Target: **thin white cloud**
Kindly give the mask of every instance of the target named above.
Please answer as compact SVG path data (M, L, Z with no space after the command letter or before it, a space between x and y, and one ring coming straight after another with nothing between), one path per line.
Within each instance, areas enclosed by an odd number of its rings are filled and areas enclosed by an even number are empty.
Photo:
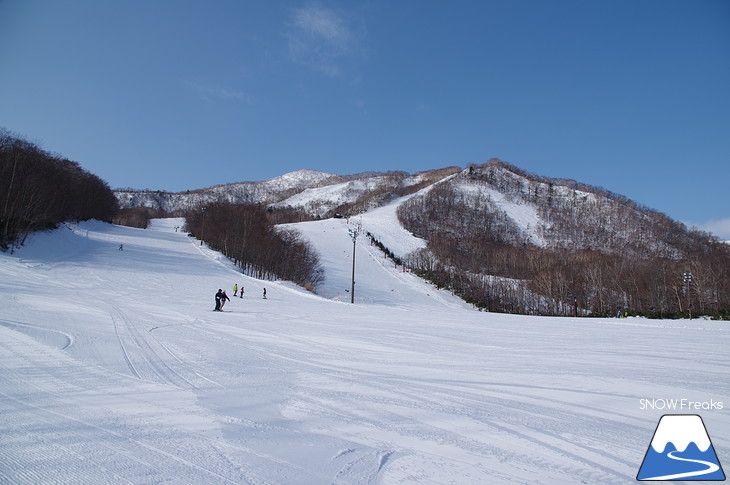
M730 218L727 218L699 224L691 224L700 229L711 233L717 236L722 240L730 241Z
M336 76L342 73L341 60L353 50L357 42L356 37L349 27L343 14L317 3L313 3L304 7L293 10L287 32L289 54L294 61L331 76Z
M218 86L209 86L194 84L193 87L205 100L209 101L213 99L219 99L221 100L238 102L246 104L249 104L253 101L250 95L242 91L229 89Z
M349 31L345 26L343 19L336 14L333 10L325 8L317 4L313 4L306 7L296 10L294 16L294 21L296 26L316 37L320 37L339 45L347 44L351 40L351 35Z

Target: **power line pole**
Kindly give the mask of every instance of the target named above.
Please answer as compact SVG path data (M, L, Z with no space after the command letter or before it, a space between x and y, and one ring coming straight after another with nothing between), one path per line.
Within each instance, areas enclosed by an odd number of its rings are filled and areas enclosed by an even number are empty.
M206 207L202 207L201 211L202 213L201 233L201 237L200 246L203 246L204 231L205 217L206 211Z
M354 303L355 276L355 265L356 245L356 241L360 231L360 228L356 226L356 228L352 228L348 229L348 231L353 242L352 272L351 289L351 303L355 304Z
M687 305L690 321L692 318L692 314L691 293L691 289L692 281L693 277L691 272L686 272L682 274L685 287L685 291L687 296L687 301L688 305Z

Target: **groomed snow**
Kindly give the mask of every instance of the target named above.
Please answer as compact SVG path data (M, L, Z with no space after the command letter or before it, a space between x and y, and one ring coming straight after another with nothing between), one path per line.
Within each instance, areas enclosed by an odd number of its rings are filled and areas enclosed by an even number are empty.
M195 483L306 484L632 484L660 415L680 410L642 409L640 399L685 398L695 402L724 402L724 410L684 411L702 416L721 461L730 462L730 386L728 358L730 331L727 322L546 318L479 313L440 293L427 296L430 287L392 269L362 240L358 240L356 304L329 300L284 283L264 282L241 276L226 259L174 229L181 220L156 220L150 229L142 230L89 222L38 235L13 255L0 253L0 483ZM341 220L306 226L307 237L326 239L317 243L333 252L323 257L329 276L326 292L343 286L332 273L342 265L346 277L351 241ZM216 289L226 288L231 298L223 313L211 312ZM232 298L232 284L246 287L244 299Z
M372 244L366 234L370 229L368 225L363 223L359 217L348 220L342 219L333 219L285 225L297 229L303 236L318 252L322 264L325 268L325 280L317 289L318 294L326 298L336 301L351 302L353 241L349 231L358 231L355 253L355 292L357 303L377 304L403 308L412 307L423 309L433 306L439 309L446 307L461 308L471 308L465 302L446 291L441 290L410 273L404 272L402 266L397 266ZM416 239L401 228L403 234L403 241ZM382 230L390 226L384 224L376 226ZM417 246L416 242L410 241L402 247L410 245Z
M415 236L404 228L400 223L397 216L397 209L404 202L413 197L423 194L433 187L429 187L409 196L399 198L392 202L383 206L376 208L354 218L354 220L363 225L364 229L369 232L387 247L392 252L399 257L403 257L416 250L426 247L426 241Z

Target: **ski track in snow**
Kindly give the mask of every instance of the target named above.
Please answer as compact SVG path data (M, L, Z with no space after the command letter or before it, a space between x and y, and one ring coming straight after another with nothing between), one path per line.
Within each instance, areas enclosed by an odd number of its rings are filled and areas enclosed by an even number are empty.
M243 276L224 258L173 229L181 220L162 220L146 231L90 222L39 235L14 255L0 254L0 484L83 483L418 484L632 483L661 410L640 410L639 399L673 397L730 402L727 360L730 330L723 322L543 318L482 313L396 267L363 237L356 242L356 305L349 304L353 244L345 221L329 220L296 225L320 252L327 278L318 297L283 282L260 281ZM395 225L394 206L354 220L399 252L422 246ZM703 414L717 450L730 450L730 420L724 411ZM232 298L224 313L211 312L216 289L245 286L245 298Z

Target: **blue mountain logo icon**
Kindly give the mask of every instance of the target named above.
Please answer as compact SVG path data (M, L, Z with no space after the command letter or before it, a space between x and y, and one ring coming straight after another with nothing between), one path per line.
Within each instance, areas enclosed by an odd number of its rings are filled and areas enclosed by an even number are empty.
M673 480L694 481L724 481L726 477L718 459L703 422L699 415L664 415L660 419L654 434L636 478L639 481L669 481Z

